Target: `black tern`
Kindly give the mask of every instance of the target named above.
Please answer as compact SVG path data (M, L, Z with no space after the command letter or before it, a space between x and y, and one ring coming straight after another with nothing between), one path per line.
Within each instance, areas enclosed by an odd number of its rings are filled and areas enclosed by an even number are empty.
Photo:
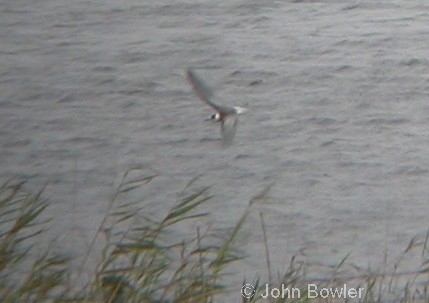
M214 109L215 109L216 113L211 116L208 120L212 120L216 122L221 122L221 132L224 145L225 144L231 144L235 134L238 122L238 116L248 110L242 107L236 106L228 106L220 105L216 104L211 101L214 97L214 94L211 88L206 85L197 75L192 69L187 69L187 78L197 96L205 103Z

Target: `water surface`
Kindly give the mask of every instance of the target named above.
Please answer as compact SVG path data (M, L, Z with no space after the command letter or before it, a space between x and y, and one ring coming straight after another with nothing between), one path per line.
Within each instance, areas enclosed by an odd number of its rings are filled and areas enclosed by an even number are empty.
M199 174L198 185L210 185L214 197L206 207L211 213L210 221L217 228L230 227L238 220L251 198L267 186L273 185L267 199L253 206L244 249L249 256L238 274L253 277L255 272L265 272L264 249L258 213L264 212L273 264L282 270L293 255L298 254L310 263L334 264L350 253L349 261L363 267L376 267L384 262L385 251L393 259L402 253L411 238L426 233L428 218L429 118L428 4L424 1L231 1L227 3L208 1L63 1L44 0L40 1L8 1L1 4L0 33L0 178L17 176L29 179L29 186L36 188L47 182L46 197L54 202L51 211L55 218L56 233L67 239L64 244L79 252L88 242L105 212L109 199L122 173L131 167L151 167L160 176L141 192L159 213L170 208L184 185ZM222 148L218 126L203 121L213 113L193 95L184 77L185 69L195 67L202 77L215 88L220 102L249 107L250 111L242 117L233 147Z

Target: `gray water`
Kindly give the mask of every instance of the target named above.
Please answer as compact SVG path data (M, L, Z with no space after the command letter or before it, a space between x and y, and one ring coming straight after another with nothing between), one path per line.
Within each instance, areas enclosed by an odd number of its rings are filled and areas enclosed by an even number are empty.
M201 175L197 182L201 186L208 185L215 196L206 207L211 214L209 223L220 229L233 226L244 211L250 198L268 186L273 185L266 199L253 206L247 229L248 238L243 247L249 257L241 266L240 278L265 271L264 250L258 213L263 211L274 267L283 270L295 253L310 263L335 264L350 252L349 261L363 267L376 267L384 262L385 253L393 259L402 253L412 237L425 234L428 226L429 168L429 58L429 4L425 1L198 1L192 0L170 1L93 1L16 0L0 2L0 176L3 180L15 176L27 178L35 189L48 182L45 197L52 201L51 213L55 216L54 234L61 234L65 245L79 253L79 247L86 246L104 214L109 200L122 173L132 167L149 167L160 175L141 193L160 213L169 209L183 187L194 177ZM241 118L234 144L228 148L221 147L219 126L204 120L213 112L196 98L185 79L185 70L192 65L215 90L221 102L250 108Z

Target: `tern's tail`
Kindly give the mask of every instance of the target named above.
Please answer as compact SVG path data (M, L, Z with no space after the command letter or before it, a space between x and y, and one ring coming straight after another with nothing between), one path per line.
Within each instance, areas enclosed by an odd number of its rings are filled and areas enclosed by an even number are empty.
M241 107L237 106L235 106L234 109L236 112L236 114L241 114L249 110L246 108Z

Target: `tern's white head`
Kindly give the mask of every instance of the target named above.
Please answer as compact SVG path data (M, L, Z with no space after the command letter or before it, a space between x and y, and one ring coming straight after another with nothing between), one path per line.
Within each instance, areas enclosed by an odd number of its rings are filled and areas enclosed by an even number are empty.
M217 122L221 121L222 117L221 119L221 116L219 112L214 113L216 114L211 115L209 119L207 120L211 120Z

